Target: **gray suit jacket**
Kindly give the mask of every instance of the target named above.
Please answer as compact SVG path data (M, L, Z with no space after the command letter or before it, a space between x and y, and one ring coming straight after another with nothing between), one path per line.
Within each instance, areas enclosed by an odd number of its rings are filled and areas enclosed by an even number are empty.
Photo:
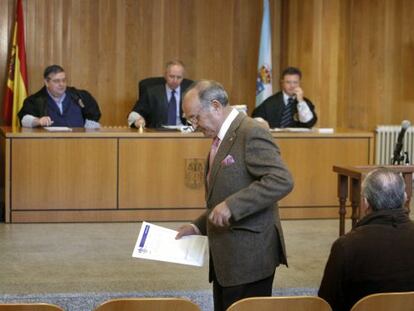
M277 202L289 193L293 187L292 177L288 170L281 160L278 147L274 143L270 133L249 117L240 113L231 125L220 146L214 160L209 182L206 188L206 197L207 211L194 222L203 234L208 236L211 257L217 279L221 286L234 286L253 282L269 277L280 263L287 264L283 235L278 212ZM220 228L213 225L208 221L208 216L211 210L222 201L226 202L232 213L231 224L228 228ZM210 281L213 279L210 266ZM226 157L235 160L226 161Z

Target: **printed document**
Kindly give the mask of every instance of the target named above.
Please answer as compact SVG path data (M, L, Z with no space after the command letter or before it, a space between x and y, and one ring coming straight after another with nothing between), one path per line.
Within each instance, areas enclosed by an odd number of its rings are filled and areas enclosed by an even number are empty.
M48 131L54 132L65 131L72 131L72 129L68 127L55 127L49 126L51 127L44 127L42 128Z
M177 231L152 224L147 222L143 222L141 228L132 256L138 258L163 261L181 264L199 266L203 266L207 245L207 237L200 235L193 235L185 236L178 240L175 239Z

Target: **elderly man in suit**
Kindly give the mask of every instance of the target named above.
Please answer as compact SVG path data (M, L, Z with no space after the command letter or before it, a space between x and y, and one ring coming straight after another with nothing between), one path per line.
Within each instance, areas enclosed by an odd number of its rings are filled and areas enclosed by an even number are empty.
M410 219L408 211L404 206L407 197L405 191L405 183L403 177L386 168L378 168L367 175L362 184L362 196L364 203L362 212L366 213L353 230L337 239L332 246L330 255L323 276L318 295L328 302L334 311L349 311L356 302L362 298L374 293L389 292L414 291L414 223Z
M184 81L184 64L178 60L172 60L167 63L164 77L166 82L165 84L161 84L149 86L146 92L138 100L128 118L128 122L129 126L138 128L142 126L153 128L158 128L164 125L181 125L185 124L185 120L182 116L183 114L181 104L182 93L187 89L191 82L190 80Z
M243 298L255 296L270 296L272 292L272 285L276 267L280 264L287 264L283 235L277 207L277 202L288 194L293 188L292 176L281 159L278 147L274 143L270 133L257 122L229 106L227 93L221 85L214 81L202 80L193 85L184 96L183 109L186 117L197 130L201 130L205 136L214 139L206 166L206 211L192 223L184 225L178 230L177 239L187 235L198 234L208 235L210 252L210 279L213 283L214 311L224 311L234 302Z

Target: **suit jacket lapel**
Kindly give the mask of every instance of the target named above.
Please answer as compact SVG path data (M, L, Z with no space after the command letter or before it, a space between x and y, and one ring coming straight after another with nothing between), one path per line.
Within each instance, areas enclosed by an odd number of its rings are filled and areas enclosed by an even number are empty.
M163 84L158 86L157 85L158 89L156 93L155 91L155 95L159 104L158 110L161 115L162 124L167 124L168 122L168 101L167 92L165 84Z
M243 113L239 113L235 120L232 123L219 147L218 151L214 159L211 170L209 184L208 182L207 193L206 199L208 200L211 194L216 178L217 174L221 167L221 163L228 154L231 148L234 143L237 136L237 131L242 121L247 117ZM207 161L208 164L208 158Z

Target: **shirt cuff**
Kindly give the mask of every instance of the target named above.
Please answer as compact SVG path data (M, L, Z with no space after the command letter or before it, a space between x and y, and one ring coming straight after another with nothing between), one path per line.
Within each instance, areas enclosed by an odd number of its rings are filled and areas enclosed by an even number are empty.
M302 101L297 104L297 105L299 121L302 123L306 123L310 121L314 116L311 110L308 105L305 101Z
M33 121L37 119L37 118L31 115L28 114L24 116L21 121L22 127L32 128L35 127L33 123L35 122Z
M196 234L201 235L201 231L199 229L195 224L191 223L190 224L194 229L196 233Z
M92 120L86 119L85 122L84 127L86 128L93 129L100 128L100 123Z

